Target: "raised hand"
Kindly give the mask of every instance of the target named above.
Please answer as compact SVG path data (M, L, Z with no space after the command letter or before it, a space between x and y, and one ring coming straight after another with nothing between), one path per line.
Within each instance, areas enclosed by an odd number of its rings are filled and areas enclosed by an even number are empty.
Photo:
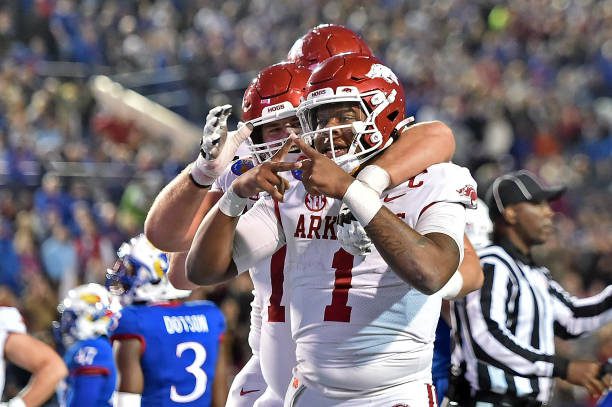
M349 186L355 179L347 173L329 158L315 150L302 139L294 135L290 138L300 149L306 159L301 161L302 165L302 181L306 189L310 194L317 195L324 195L332 198L341 199L344 195Z
M218 106L210 110L207 116L200 144L200 154L191 169L191 175L196 182L201 185L210 185L224 170L233 158L238 148L246 139L251 133L253 128L250 123L240 126L237 131L228 132L227 125L227 120L231 113L231 105Z
M587 361L570 361L568 367L566 380L570 383L584 387L592 396L597 397L603 393L609 384L604 382L604 380L601 376L601 364L597 362ZM609 381L609 376L605 378L605 379Z
M286 143L281 147L271 159L251 169L239 177L233 182L232 187L233 191L238 195L244 198L256 195L260 192L265 191L275 200L282 202L284 197L284 192L288 188L289 184L287 180L278 174L280 172L289 171L301 168L302 162L282 162L293 145L293 139L288 139Z
M343 203L340 210L337 223L337 235L338 241L344 250L353 255L365 256L371 252L372 242L363 227L355 218L348 207Z

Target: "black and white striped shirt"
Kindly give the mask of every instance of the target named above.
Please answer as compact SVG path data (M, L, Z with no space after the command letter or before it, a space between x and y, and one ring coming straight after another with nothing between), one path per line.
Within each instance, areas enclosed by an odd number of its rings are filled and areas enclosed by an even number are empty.
M465 376L474 391L480 390L520 397L535 396L540 402L547 402L550 396L554 377L565 377L568 360L555 355L554 337L574 338L594 330L612 321L612 285L596 296L582 299L573 298L556 282L551 278L548 268L536 266L528 257L523 255L508 242L504 242L499 245L488 246L478 251L485 277L483 287L455 303L453 317L456 345L453 355L453 364L458 364L460 357L466 362Z

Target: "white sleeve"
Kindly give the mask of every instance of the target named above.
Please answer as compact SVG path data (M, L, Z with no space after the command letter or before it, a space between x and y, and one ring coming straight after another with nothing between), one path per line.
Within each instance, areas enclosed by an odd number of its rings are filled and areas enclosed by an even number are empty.
M115 396L115 407L139 407L141 404L141 394L122 392L117 392Z
M12 307L0 307L0 330L2 330L11 333L26 333L26 328L21 315L17 309Z
M448 235L456 242L460 254L459 265L463 259L464 249L463 237L464 237L466 215L464 206L458 203L444 202L437 202L426 209L419 218L414 229L419 233L423 235L431 233L442 233Z
M285 244L285 236L281 225L274 213L273 202L271 199L260 199L248 212L240 217L235 233L233 249L233 260L239 273L246 271L257 264L261 261L272 256L275 252Z

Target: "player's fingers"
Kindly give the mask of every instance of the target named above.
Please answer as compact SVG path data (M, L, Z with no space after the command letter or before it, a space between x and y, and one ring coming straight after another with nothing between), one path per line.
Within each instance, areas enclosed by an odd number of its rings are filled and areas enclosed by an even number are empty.
M594 396L598 396L602 394L605 391L606 387L602 381L595 378L594 378L590 380L591 387L593 392L591 394Z
M242 123L242 125L239 124L237 131L234 134L234 139L238 141L238 144L242 143L242 142L248 138L253 130L254 126L249 122L245 123Z
M264 191L268 193L275 201L283 202L284 194L284 186L283 179L277 176L273 178L268 178L259 183Z
M275 173L294 170L302 167L302 163L300 162L271 162L270 165L270 170Z
M217 106L210 109L207 115L206 120L208 121L213 119L214 118L218 118L222 113L225 107L229 106L232 107L229 105L224 105L220 106Z
M221 106L221 111L220 116L226 118L231 115L232 111L232 106L228 104Z
M294 140L294 143L299 147L301 151L306 157L311 158L311 159L320 155L322 155L318 152L312 147L305 142L302 138L297 136L294 134L290 136L290 139Z
M294 144L293 140L290 138L288 138L278 151L274 154L270 160L270 161L279 162L284 160L291 148Z

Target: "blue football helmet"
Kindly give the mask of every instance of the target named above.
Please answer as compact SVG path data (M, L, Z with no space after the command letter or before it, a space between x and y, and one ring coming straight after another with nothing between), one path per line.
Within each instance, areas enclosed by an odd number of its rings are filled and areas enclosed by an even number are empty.
M117 253L118 259L113 268L107 270L106 285L113 294L119 296L122 305L127 305L137 302L150 302L177 299L189 296L192 291L175 289L170 283L166 276L169 266L169 260L167 255L156 248L142 234L122 244Z
M79 340L91 339L104 335L108 335L109 330L116 324L119 316L119 305L113 302L113 298L106 288L98 284L90 283L70 289L65 299L57 306L61 316L59 322L54 322L54 329L57 343L67 346Z

